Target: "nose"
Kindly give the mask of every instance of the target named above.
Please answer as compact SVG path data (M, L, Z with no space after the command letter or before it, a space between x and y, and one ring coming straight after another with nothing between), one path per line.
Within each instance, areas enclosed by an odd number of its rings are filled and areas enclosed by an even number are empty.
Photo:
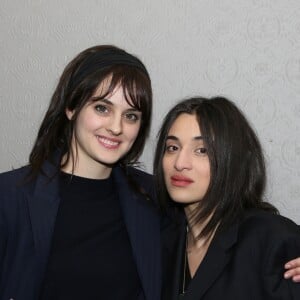
M179 151L175 159L174 166L174 168L178 171L188 170L192 169L192 162L191 155L187 150L181 149L181 151Z
M111 134L115 136L119 136L122 132L122 116L120 116L114 115L110 120L106 128L107 131Z

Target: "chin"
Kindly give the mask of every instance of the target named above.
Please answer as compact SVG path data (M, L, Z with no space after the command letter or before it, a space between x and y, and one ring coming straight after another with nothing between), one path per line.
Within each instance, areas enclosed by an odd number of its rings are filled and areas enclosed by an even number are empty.
M184 193L180 194L176 193L169 193L171 199L176 203L186 205L194 204L200 202L197 198L191 198L191 197L190 193Z
M174 195L170 194L171 199L175 202L181 204L189 204L190 202L186 197L182 197L181 195L181 197L177 195Z
M106 159L108 160L101 158L103 159L99 159L97 160L98 162L99 163L105 166L110 167L114 166L115 164L119 162L120 158L114 159Z

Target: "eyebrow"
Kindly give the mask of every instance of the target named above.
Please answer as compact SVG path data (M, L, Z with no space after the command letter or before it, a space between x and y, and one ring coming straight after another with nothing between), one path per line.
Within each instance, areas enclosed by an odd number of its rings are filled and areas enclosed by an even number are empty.
M168 135L170 136L167 136L166 140L172 140L177 141L180 139L177 137L172 135ZM201 136L197 136L193 137L193 140L198 141L196 140L201 140L205 139Z
M92 96L91 101L94 102L100 101L112 106L114 105L111 101L105 98L103 98L100 96L96 97L98 96L94 97L93 98Z

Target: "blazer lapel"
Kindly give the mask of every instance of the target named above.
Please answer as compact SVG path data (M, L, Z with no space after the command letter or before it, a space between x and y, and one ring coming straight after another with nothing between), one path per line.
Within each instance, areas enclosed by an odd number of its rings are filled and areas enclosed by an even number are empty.
M161 282L161 271L160 248L160 221L156 211L151 206L141 195L139 195L132 191L128 185L127 178L120 167L116 167L113 171L114 180L116 184L125 224L127 229L138 271L142 286L147 300L160 300Z
M163 273L163 295L162 299L178 299L179 292L183 290L182 284L183 274L183 264L185 252L186 236L186 224L185 219L179 217L177 221L180 223L175 223L173 219L170 223L163 231L162 234L162 241Z
M210 288L229 262L232 254L230 248L236 243L237 237L238 226L234 225L229 229L225 232L220 234L216 234L216 236L212 242L205 257L197 271L195 275L188 288L188 291L184 299L189 300L200 300L205 295L206 291Z
M42 268L40 270L42 273L46 266L50 249L52 236L53 232L60 199L59 198L58 180L57 176L51 179L50 179L44 175L40 174L37 178L35 186L28 198L28 204L32 227L34 243L37 257L40 262L38 265ZM44 165L45 174L55 174L50 171L56 171L54 166L47 162Z

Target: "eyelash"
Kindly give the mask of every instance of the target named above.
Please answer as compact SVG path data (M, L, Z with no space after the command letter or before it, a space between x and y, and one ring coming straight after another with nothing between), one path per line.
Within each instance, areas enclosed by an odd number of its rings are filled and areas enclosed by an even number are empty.
M108 108L104 105L97 104L95 107L95 110L100 113L106 113L108 110Z
M165 152L172 153L173 153L179 149L179 147L175 145L167 145L165 148ZM195 150L195 153L201 155L207 155L207 149L204 147L200 147Z
M196 149L196 152L201 155L206 155L207 153L207 149L205 147L201 147L201 148Z
M177 149L178 151L178 147L174 145L168 145L170 146L166 146L165 151L165 152L172 153L176 151Z
M138 121L140 118L137 114L131 113L127 113L126 112L125 117L128 121L133 122L133 123Z
M124 113L124 118L128 121L132 123L134 123L140 120L140 116L138 114L132 113L126 112L128 113ZM110 109L110 108L106 106L101 104L97 104L96 106L95 104L95 109L98 113L102 114L106 114L109 113Z

